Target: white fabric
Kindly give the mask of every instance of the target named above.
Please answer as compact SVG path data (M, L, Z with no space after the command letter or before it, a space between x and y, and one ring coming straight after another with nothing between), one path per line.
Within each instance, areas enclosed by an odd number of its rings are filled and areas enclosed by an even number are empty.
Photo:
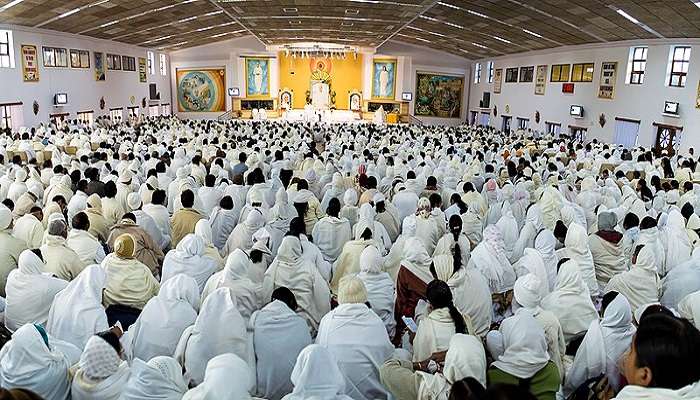
M261 286L251 281L249 277L249 272L252 267L252 264L247 254L240 249L236 249L228 256L224 270L212 275L207 282L202 295L202 300L206 299L208 295L218 288L225 287L230 288L235 298L238 309L245 321L249 320L252 313L261 307L262 300L260 297L260 292Z
M605 292L615 291L620 293L627 298L633 310L635 310L644 304L655 303L659 303L659 296L661 288L661 283L657 273L657 266L654 264L656 259L650 246L644 246L637 255L636 262L629 271L626 271L613 277L605 288Z
M184 400L204 400L227 399L246 400L251 399L250 393L252 377L252 373L245 361L235 354L225 353L212 358L207 364L203 382L196 387L188 391L182 398Z
M685 228L685 220L679 211L674 209L669 214L668 220L662 231L662 243L664 243L665 253L665 258L664 269L659 269L659 275L664 276L675 267L690 259L693 248L687 232Z
M350 224L348 220L344 218L339 218L331 216L326 216L318 221L314 226L312 235L314 242L318 247L326 261L333 263L341 254L344 244L352 239L352 234Z
M204 256L204 241L199 237L193 234L188 234L180 241L175 249L168 252L163 262L161 282L165 282L169 279L179 274L183 274L192 277L196 280L200 292L202 292L207 281L212 274L218 269L215 261L208 257Z
M547 342L543 328L527 310L518 310L515 315L504 320L501 325L499 331L502 336L504 353L498 356L492 365L502 371L521 379L527 379L532 377L538 372L545 367L549 360L549 356L547 352Z
M516 278L516 274L505 253L502 237L499 230L494 226L487 226L484 232L484 236L483 240L472 252L469 264L474 266L477 270L481 272L487 280L492 293L503 293L513 288Z
M294 385L294 391L282 399L285 400L313 400L317 399L330 400L353 400L353 398L343 394L345 391L345 378L340 369L335 358L324 346L313 344L308 346L299 354L291 376L291 380Z
M382 271L383 265L383 259L375 246L368 246L363 251L360 257L360 272L357 276L364 284L367 294L367 298L373 310L383 321L389 335L393 336L396 323L394 316L394 307L395 287L394 282L388 273Z
M97 336L93 336L88 340L71 385L71 400L117 400L130 377L130 369L126 361L122 361L114 348L103 339Z
M181 400L183 395L187 390L187 386L182 376L181 367L176 360L171 357L160 356L152 359L147 363L139 359L132 360L131 369L130 379L125 386L120 400Z
M564 243L565 248L561 250L560 258L569 258L576 262L583 280L587 286L591 296L596 296L599 292L598 284L596 279L595 268L592 255L589 248L587 230L577 223L571 223L568 228Z

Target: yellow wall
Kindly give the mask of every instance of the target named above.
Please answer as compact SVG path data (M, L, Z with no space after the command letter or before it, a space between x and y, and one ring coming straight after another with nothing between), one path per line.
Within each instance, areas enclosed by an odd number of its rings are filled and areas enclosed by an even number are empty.
M331 79L330 90L336 92L336 109L349 109L348 96L351 91L362 92L362 55L358 54L356 60L351 54L344 59L316 59L331 63L330 75ZM280 80L280 90L289 89L293 90L293 109L301 109L305 106L306 92L310 87L313 59L287 56L282 52L278 53Z

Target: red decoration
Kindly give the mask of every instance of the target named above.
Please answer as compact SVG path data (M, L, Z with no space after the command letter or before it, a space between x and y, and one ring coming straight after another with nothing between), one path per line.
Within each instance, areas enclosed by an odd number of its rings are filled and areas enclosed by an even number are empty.
M564 83L562 86L562 92L564 93L568 93L573 94L574 92L574 83Z

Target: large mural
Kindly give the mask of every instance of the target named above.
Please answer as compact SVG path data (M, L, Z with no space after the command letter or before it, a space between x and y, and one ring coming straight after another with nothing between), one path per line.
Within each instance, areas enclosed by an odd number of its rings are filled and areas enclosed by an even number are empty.
M389 60L375 59L373 61L372 78L372 99L389 99L393 100L395 97L396 60Z
M246 90L246 98L270 98L270 58L260 58L246 57L245 62Z
M221 67L214 68L186 69L178 69L176 73L178 108L180 112L226 112L225 68Z
M448 75L424 72L417 72L416 81L416 93L414 114L417 116L422 116L448 118L459 118L461 114L461 107L463 90L464 76Z

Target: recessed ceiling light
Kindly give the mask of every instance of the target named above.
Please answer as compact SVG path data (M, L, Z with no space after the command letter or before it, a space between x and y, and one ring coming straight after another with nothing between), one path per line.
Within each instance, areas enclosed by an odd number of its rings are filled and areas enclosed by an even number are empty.
M460 7L444 2L441 1L437 3L440 5L454 9L460 9Z
M349 22L345 21L341 23L341 26L347 27L351 27L355 24L353 22Z
M58 16L57 19L61 19L69 16L81 11L81 8L75 8Z
M0 12L2 12L24 1L25 0L14 0L1 7L0 8Z
M628 20L636 24L639 24L639 20L638 20L630 15L628 13L621 9L617 9L616 12Z
M300 25L302 22L299 20L291 20L290 19L289 24L294 25Z

